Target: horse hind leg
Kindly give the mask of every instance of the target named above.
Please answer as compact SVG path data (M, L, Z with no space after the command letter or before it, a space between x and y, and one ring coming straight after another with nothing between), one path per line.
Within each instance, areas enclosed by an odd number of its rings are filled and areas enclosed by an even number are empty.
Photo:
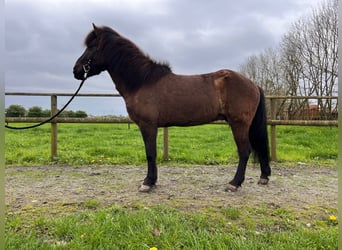
M260 164L261 173L260 178L258 182L258 184L265 185L267 185L269 181L269 177L271 174L271 169L269 163L269 156L268 141L267 134L263 133L262 134L260 130L259 132L255 133L254 134L250 133L250 139L251 147L254 153L257 157Z
M241 185L244 181L245 177L245 173L247 164L251 150L248 135L249 126L245 124L235 124L231 126L235 142L237 146L239 158L239 162L238 165L237 170L234 177L229 183L226 188L226 192L227 191L235 192Z

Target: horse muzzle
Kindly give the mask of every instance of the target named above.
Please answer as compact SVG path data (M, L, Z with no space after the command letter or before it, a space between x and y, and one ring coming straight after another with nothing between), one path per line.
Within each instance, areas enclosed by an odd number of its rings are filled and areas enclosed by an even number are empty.
M81 66L80 65L76 63L73 70L74 76L75 78L79 80L83 80L87 78L91 68L91 64L92 60L90 59L88 59L87 63L86 63Z
M84 80L86 78L85 73L83 69L83 67L79 67L75 66L73 69L73 74L75 79L80 80Z

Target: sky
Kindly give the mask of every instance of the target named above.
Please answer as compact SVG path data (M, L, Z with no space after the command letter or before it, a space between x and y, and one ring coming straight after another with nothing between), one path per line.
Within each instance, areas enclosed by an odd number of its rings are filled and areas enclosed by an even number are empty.
M168 61L174 73L185 74L193 74L206 73L225 68L236 70L249 56L258 54L268 48L277 46L291 25L300 18L311 13L313 8L317 8L322 0L242 0L238 1L226 0L66 0L7 0L5 4L5 35L6 59L5 92L74 93L80 82L73 78L72 69L75 62L85 49L83 43L85 37L92 29L92 24L109 26L138 45L143 51L158 61ZM127 115L122 97L100 98L76 97L67 109L84 110L90 115ZM106 71L100 75L87 79L80 93L117 93L115 86ZM50 109L50 97L34 97L6 96L4 105L18 104L28 108L34 106ZM59 109L68 99L64 97L58 97Z

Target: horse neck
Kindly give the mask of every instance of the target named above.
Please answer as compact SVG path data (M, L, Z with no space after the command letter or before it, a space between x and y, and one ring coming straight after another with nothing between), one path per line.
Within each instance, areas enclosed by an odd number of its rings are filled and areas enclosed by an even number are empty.
M147 83L152 83L158 81L162 77L171 72L170 67L166 64L161 64L157 63L150 58L142 52L133 44L129 48L125 47L121 50L120 48L115 51L112 50L111 47L106 48L106 53L108 57L107 66L107 70L115 84L117 89L122 96L126 96L137 91L140 87Z
M120 77L120 75L115 72L111 71L112 70L107 70L112 79L113 82L116 87L117 90L121 96L125 99L129 95L131 91L129 90L125 84L124 80Z
M139 56L133 55L128 54L124 57L129 58L135 58L136 65L130 64L129 60L121 60L123 61L113 63L113 61L108 61L107 70L111 77L117 89L122 96L126 96L131 92L133 92L143 84L145 80L144 77L144 73L143 65L145 65L150 63L150 59L146 58L142 55L137 55Z

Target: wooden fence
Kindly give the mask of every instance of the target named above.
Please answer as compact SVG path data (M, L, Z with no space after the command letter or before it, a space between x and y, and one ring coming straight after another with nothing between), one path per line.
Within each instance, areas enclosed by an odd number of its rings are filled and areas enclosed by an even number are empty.
M270 125L270 135L271 161L277 161L276 150L276 126L283 125L308 126L338 126L338 120L278 120L276 116L277 112L277 104L278 100L291 99L333 99L338 99L338 97L325 96L312 96L308 97L298 96L266 96L266 98L269 102L269 106L270 114L268 118L268 125ZM51 121L51 159L53 160L57 159L58 153L58 146L57 142L58 132L57 124L60 123L127 123L129 124L133 122L128 118L95 117L80 118L58 117ZM13 92L9 92L4 95L21 96L46 96L51 98L51 115L57 114L57 97L68 96L72 96L72 94L64 93L33 93ZM5 123L36 123L41 122L47 119L42 117L39 118L35 117L5 117ZM169 159L168 138L168 129L164 128L164 139L163 157L165 160ZM120 97L120 94L78 94L79 97ZM220 121L212 123L215 124L226 124L226 122Z

